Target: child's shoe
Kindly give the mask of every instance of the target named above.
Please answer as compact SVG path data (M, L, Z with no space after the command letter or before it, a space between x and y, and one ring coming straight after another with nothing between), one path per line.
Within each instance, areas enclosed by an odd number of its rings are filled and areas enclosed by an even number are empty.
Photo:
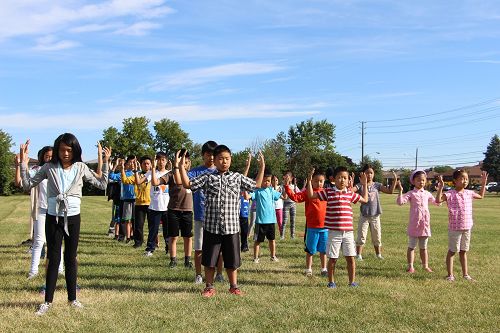
M260 258L254 258L253 261L254 263L258 264L260 260L258 259Z
M411 274L415 273L415 269L412 267L408 267L410 268L407 268L406 272L410 273Z
M202 284L203 282L203 278L201 274L197 274L195 278L195 284Z
M224 278L222 274L221 273L217 273L215 277L215 282L219 282L222 283L224 282Z
M39 290L39 294L42 296L44 296L46 292L46 286L44 285L42 285Z
M40 304L36 312L35 311L35 315L40 316L44 315L50 308L51 307L51 303L47 302L43 302L45 303Z
M313 274L312 269L305 269L305 275L308 277L312 277Z
M38 276L38 272L34 273L32 272L31 271L28 275L27 279L29 280L33 279Z
M335 282L330 282L327 284L327 288L333 289L337 287Z
M355 282L350 282L348 286L354 288L359 287L359 284Z
M81 302L77 300L74 300L69 302L69 305L74 308L84 308L84 307Z
M153 256L153 252L151 251L145 251L144 255L145 257L149 257Z
M324 269L321 269L321 276L327 276L328 274L328 272L326 268L322 268Z
M270 260L274 262L278 262L279 260L276 256L272 256L271 258L270 256Z
M468 281L473 282L475 282L475 280L469 275L464 275L463 278Z
M209 298L215 295L216 293L215 288L211 287L205 287L201 294L203 296L201 297Z
M356 257L357 260L359 261L363 261L363 258L361 254L358 254Z
M452 275L450 275L446 277L446 280L450 282L451 282L455 281L455 277Z
M380 260L384 260L384 258L380 253L375 256Z
M230 293L237 296L242 296L242 294L241 290L237 287L231 287L229 290Z
M430 267L426 267L423 269L427 272L432 273L433 271Z
M171 269L176 267L177 265L177 261L175 259L171 259L170 263L169 264L169 268L171 268Z

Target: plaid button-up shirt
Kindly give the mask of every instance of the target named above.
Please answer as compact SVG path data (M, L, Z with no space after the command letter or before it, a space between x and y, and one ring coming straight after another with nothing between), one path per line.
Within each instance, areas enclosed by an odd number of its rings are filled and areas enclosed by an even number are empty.
M240 195L241 191L252 191L256 188L256 183L253 179L246 177L241 174L229 171L224 173L214 173L201 175L190 180L191 189L193 192L199 189L203 189L205 196L205 219L203 225L204 230L216 234L226 235L238 233L240 231L239 222Z

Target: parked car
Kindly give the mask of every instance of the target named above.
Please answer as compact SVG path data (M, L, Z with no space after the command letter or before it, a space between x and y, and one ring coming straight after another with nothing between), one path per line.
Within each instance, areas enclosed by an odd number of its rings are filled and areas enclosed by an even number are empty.
M487 191L491 193L494 192L496 192L498 194L500 191L500 185L493 185L495 186L491 186L487 188Z
M490 182L485 186L486 190L490 190L488 189L493 186L497 186L499 184L496 182Z

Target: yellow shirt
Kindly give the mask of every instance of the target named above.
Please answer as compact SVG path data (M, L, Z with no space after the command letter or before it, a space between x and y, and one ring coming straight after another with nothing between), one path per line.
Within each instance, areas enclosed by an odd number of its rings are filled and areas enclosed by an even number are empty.
M137 185L135 181L135 175L132 175L122 180L123 184L133 184L135 188L136 199L135 204L138 205L145 205L149 206L151 200L150 197L150 189L151 183L146 178L146 181L141 184Z

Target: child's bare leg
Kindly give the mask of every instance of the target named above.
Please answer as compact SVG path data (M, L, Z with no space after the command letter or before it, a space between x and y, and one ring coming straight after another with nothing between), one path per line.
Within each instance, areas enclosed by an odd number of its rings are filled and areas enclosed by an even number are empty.
M232 287L237 287L237 269L231 269L227 268L226 271L231 288Z
M271 257L275 257L276 255L276 244L275 240L269 240L269 244L270 252Z
M202 251L200 250L195 250L195 254L194 259L196 275L201 275L201 263Z
M453 272L453 263L455 252L453 252L449 250L446 257L446 264L448 276L450 277L454 275Z
M414 249L410 248L408 248L407 251L407 255L408 269L413 269L414 267Z
M357 255L362 255L363 248L364 247L359 245L357 246L356 247L356 251Z
M178 237L169 237L169 247L170 257L172 258L176 258L176 253L177 249L176 244L177 246L177 241Z
M127 221L126 224L126 238L129 239L130 239L131 235L131 221Z
M428 269L429 268L428 263L428 254L427 249L420 249L420 255L422 266L424 269Z
M376 255L380 255L381 253L381 246L374 246L374 248Z
M119 237L119 223L116 223L115 226L115 236L118 237Z
M192 237L183 237L184 241L184 255L190 257L191 257L192 247Z
M313 256L309 253L306 253L306 269L312 269Z
M349 284L353 283L355 279L355 270L356 266L355 261L353 256L346 256L347 270L348 272Z
M213 286L214 280L215 267L206 267L206 266L204 267L205 275L206 286L209 287Z
M327 265L326 258L326 254L324 253L320 253L320 257L321 267L322 269L326 269ZM312 257L311 259L311 264L312 262Z
M459 254L460 261L462 270L463 277L468 275L468 267L467 252L465 251L460 251Z
M223 257L221 252L219 255L219 256L217 264L217 274L222 274L223 268Z
M328 265L328 278L329 282L334 282L335 266L337 259L333 258L329 258Z
M256 241L255 240L253 248L254 250L254 259L259 258L260 246L260 242Z

